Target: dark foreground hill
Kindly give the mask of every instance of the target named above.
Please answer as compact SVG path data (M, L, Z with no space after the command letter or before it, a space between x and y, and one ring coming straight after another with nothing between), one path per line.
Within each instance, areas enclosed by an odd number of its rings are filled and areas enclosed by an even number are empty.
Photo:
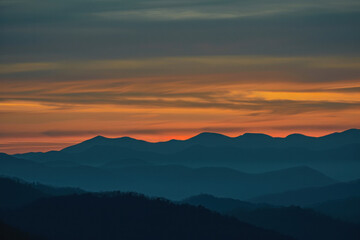
M202 194L194 196L185 199L180 202L183 203L192 205L197 206L202 206L209 209L222 213L227 213L232 211L235 209L240 209L244 211L249 211L254 210L259 208L272 207L271 205L263 204L257 204L239 200L238 199L228 198L221 198L206 194Z
M236 217L240 220L263 228L269 229L288 235L292 236L300 240L317 240L321 239L332 240L356 240L360 239L360 226L350 223L343 222L309 209L305 209L298 207L282 207L278 208L272 208L256 209L252 211L243 211L242 209L234 210L228 214Z
M0 208L8 208L20 206L24 205L28 203L44 197L47 197L48 195L37 189L33 187L29 184L22 183L19 181L12 179L0 177Z
M42 198L53 196L69 195L84 192L80 189L68 188L55 188L40 184L34 184L27 183L21 180L3 177L0 176L0 208L14 208L22 206Z
M336 200L328 201L321 203L316 204L309 206L311 208L330 216L346 221L355 223L360 224L360 196L356 196L358 197L353 197L345 199Z
M358 225L353 224L340 221L309 209L305 209L298 207L276 207L269 205L259 204L255 204L234 199L220 198L208 195L199 195L184 200L183 202L197 206L201 206L229 215L234 216L240 220L260 227L273 230L293 237L300 240L316 240L320 239L335 240L339 239L346 240L352 240L359 239L360 235L360 229ZM356 211L356 206L352 205L347 207L348 210L352 209ZM346 211L342 212L341 209L337 213L346 215ZM332 210L336 209L333 205Z
M276 239L289 239L289 238L270 231L255 227L232 218L224 216L201 207L196 207L188 205L178 205L165 200L157 199L149 199L141 195L133 194L105 193L103 194L87 194L49 198L37 201L25 207L5 213L3 217L4 221L24 231L34 234L43 236L48 239L102 239L159 239L190 239L249 239L267 240Z

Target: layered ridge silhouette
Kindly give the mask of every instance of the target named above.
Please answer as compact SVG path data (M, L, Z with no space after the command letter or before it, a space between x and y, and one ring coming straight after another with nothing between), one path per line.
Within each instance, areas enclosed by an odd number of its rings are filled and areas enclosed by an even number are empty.
M331 215L332 217L322 214L324 211L317 212L312 209L292 206L288 207L282 207L265 204L257 204L234 199L220 198L209 195L198 195L186 199L181 202L186 203L196 206L202 206L221 213L235 217L242 221L253 224L260 227L273 230L293 237L300 240L304 240L331 239L335 240L340 239L358 239L360 235L359 225L345 222L336 219L337 215ZM340 207L332 206L332 210L337 210L346 216L346 210L344 213ZM353 219L359 219L358 216L352 215ZM354 207L349 205L349 208Z
M85 193L79 189L59 188L36 184L30 184L20 180L2 177L0 181L0 227L4 236L16 236L20 239L147 239L249 239L288 239L292 238L302 240L330 239L356 240L360 235L359 224L338 220L317 211L315 206L313 207L316 211L298 207L282 207L265 204L252 203L235 199L220 198L209 195L199 195L188 198L180 202L173 203L164 199L150 198L134 193L109 192L97 193ZM20 204L8 206L10 198L16 199L21 195L23 199ZM12 188L12 194L5 194ZM204 208L219 212L214 213Z
M158 198L150 199L142 195L131 193L110 192L106 193L87 193L68 195L62 192L66 196L48 197L41 196L37 201L33 196L36 189L34 186L9 179L1 178L0 193L5 194L9 187L19 193L28 194L28 204L13 209L0 211L0 218L4 223L0 222L0 229L6 229L5 237L17 233L27 232L34 236L38 236L42 239L171 239L259 239L292 239L272 231L262 229L229 217L218 214L204 208L175 204L167 200ZM56 187L51 190L56 191Z
M157 143L151 143L126 137L111 139L99 136L61 150L42 153L29 153L10 155L0 152L0 199L0 226L7 235L36 239L183 239L288 239L292 237L299 240L336 239L352 240L359 238L360 215L358 209L360 194L360 129L351 129L346 131L316 138L295 134L282 138L276 138L261 134L246 134L233 138L213 133L203 133L187 140L174 140ZM23 180L8 178L15 177Z
M210 133L203 133L187 140L173 140L165 142L152 143L127 137L111 139L99 136L69 147L59 151L52 151L44 153L30 153L13 155L16 157L49 164L56 166L73 166L84 165L96 167L115 167L147 165L165 165L172 164L193 167L225 167L232 168L247 172L263 172L304 165L318 170L334 178L341 180L348 180L360 178L360 129L351 129L340 133L335 133L320 137L310 137L298 134L292 134L285 138L276 138L262 134L245 134L238 137L232 138L220 134Z
M173 199L181 199L193 195L201 193L207 193L225 197L244 198L249 198L262 195L307 187L328 185L336 182L335 180L317 171L307 167L297 167L262 173L251 174L238 171L233 169L220 167L211 167L193 168L177 165L157 165L135 166L127 166L119 168L105 168L81 165L68 167L49 166L45 163L40 163L17 158L3 154L0 157L0 173L5 175L19 177L29 181L36 181L53 185L64 186L80 187L90 191L116 190L129 191L134 191L147 194L153 196L158 196Z
M296 190L288 191L280 193L261 196L251 199L249 199L253 202L257 202L266 203L277 205L295 205L304 206L311 205L331 200L337 200L360 196L360 179L349 182L339 183L321 187L315 187Z

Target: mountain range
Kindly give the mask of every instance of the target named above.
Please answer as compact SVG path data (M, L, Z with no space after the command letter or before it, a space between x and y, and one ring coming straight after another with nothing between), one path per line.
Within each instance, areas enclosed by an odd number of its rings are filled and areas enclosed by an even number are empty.
M326 202L312 206L312 209L291 206L287 207L247 202L229 198L221 198L203 194L191 197L178 202L171 202L167 200L158 198L149 198L136 193L107 192L97 193L87 193L78 189L52 187L34 183L30 183L17 179L0 177L0 235L6 239L150 239L269 239L287 239L310 240L324 239L335 240L339 239L348 240L357 240L360 235L359 225L355 222L338 220L327 214L323 206L346 214L341 207L337 208L340 202ZM7 204L13 200L15 204ZM359 219L353 214L354 220ZM321 213L318 208L325 212Z
M277 138L262 134L253 134L249 133L233 138L214 133L203 133L187 140L171 140L166 142L152 143L127 137L111 139L99 136L61 150L42 153L30 153L10 155L0 153L0 174L57 186L79 187L89 191L111 191L116 190L133 191L153 196L164 197L176 200L203 193L240 199L255 199L262 196L315 187L320 187L333 184L337 182L353 180L360 178L360 129L351 129L340 133L335 133L320 137L310 137L298 134L293 134L283 138ZM303 198L299 196L297 204L301 204Z
M234 146L244 148L279 148L300 148L315 149L315 150L332 148L355 143L360 145L360 129L350 129L339 133L334 133L320 137L311 137L300 134L291 134L284 138L270 136L265 134L253 133L246 133L237 137L232 138L221 134L215 133L205 132L186 140L172 140L164 142L153 143L135 139L129 137L113 138L107 138L102 136L98 136L83 142L63 149L62 151L69 153L82 152L94 146L103 145L110 146L114 146L131 149L139 151L147 151L161 153L167 153L178 152L194 145L199 145L211 147L216 146Z
M55 166L76 166L83 165L95 167L109 166L117 168L125 166L154 165L180 165L194 168L207 167L225 167L247 172L263 172L306 165L339 180L349 181L360 177L360 129L351 129L340 133L335 133L321 137L310 137L298 134L293 134L283 138L277 138L262 134L253 134L249 133L233 138L214 133L203 133L187 140L171 140L166 142L152 143L127 137L113 139L99 136L66 148L60 151L52 151L44 153L29 153L13 155L16 157Z
M0 196L5 195L10 188L29 200L27 204L8 209L1 210L2 206L0 201L0 235L8 239L48 239L52 240L63 239L161 239L239 239L260 240L264 239L275 240L289 240L293 238L272 231L260 228L227 216L224 216L206 209L183 204L176 204L164 199L155 198L151 199L135 193L106 192L100 193L78 193L69 195L41 197L36 200L30 198L39 193L29 184L9 179L1 178L0 183ZM39 236L33 238L28 236ZM54 192L57 188L52 188Z
M81 165L77 166L49 166L45 163L40 163L25 159L21 159L5 154L0 154L0 174L48 184L56 186L65 186L78 187L90 191L107 191L111 190L134 191L153 196L164 197L177 200L194 195L202 193L206 193L224 197L230 197L244 199L255 197L260 195L280 192L308 187L323 186L334 183L337 181L320 172L305 166L296 167L261 173L246 173L233 169L221 167L212 167L192 168L179 165L155 165L125 166L117 168L85 166Z

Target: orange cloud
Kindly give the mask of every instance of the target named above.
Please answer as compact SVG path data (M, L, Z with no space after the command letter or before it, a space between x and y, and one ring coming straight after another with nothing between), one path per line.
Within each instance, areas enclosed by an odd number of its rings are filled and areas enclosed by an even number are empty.
M4 78L1 82L0 99L0 136L1 142L0 151L17 152L57 149L99 134L114 137L127 135L151 141L161 141L173 138L185 139L203 131L218 132L233 136L246 132L262 132L276 136L284 136L295 131L316 136L349 128L359 127L360 111L360 78L346 76L340 77L343 71L356 70L358 66L349 59L343 62L339 59L331 58L284 58L262 57L189 57L140 60L87 62L70 64L40 65L12 66L6 74L0 71ZM81 76L93 71L107 70L113 73L108 77L86 80L76 79L76 75L64 80L52 79L7 79L9 72L30 70L39 71L60 70L70 72L78 72ZM328 67L333 68L335 64L340 71L335 78L322 72ZM119 77L119 73L125 69L135 70L139 68L144 76L139 76L135 73ZM312 80L304 79L304 73L314 73ZM326 75L331 80L325 81ZM319 80L314 79L320 76Z

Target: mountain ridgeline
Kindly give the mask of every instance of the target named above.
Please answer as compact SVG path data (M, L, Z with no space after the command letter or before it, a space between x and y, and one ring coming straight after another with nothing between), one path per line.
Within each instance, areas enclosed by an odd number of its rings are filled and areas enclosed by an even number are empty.
M305 188L326 186L341 181L346 181L360 178L360 130L351 129L346 131L316 138L293 134L285 138L276 138L261 134L245 134L238 137L232 138L219 134L209 133L203 133L187 140L172 140L167 142L151 143L126 137L122 138L111 139L99 136L59 151L52 151L44 153L30 153L10 155L0 154L0 174L21 178L27 181L35 181L56 186L65 186L82 188L88 191L110 191L117 190L138 192L149 195L179 200L194 195L205 193L223 197L243 199L255 198L260 196Z
M316 150L332 148L350 144L360 144L360 129L350 129L340 133L334 133L321 137L311 137L300 134L292 134L284 138L276 137L272 137L268 135L255 133L246 133L234 138L216 133L205 132L198 135L187 140L172 140L164 142L153 143L135 139L129 137L115 138L107 138L102 136L98 136L83 142L63 149L62 151L69 153L82 152L92 147L101 145L110 146L114 146L131 149L139 151L147 151L161 153L165 153L178 152L194 145L199 145L211 147L218 146L232 146L244 148L293 148L304 148Z
M22 178L28 181L32 181L44 183L56 186L64 186L79 187L89 191L111 191L116 190L140 192L148 195L168 198L176 200L202 193L206 193L224 197L230 197L243 199L290 190L308 187L329 185L337 181L317 171L307 167L296 167L263 173L250 174L233 169L220 167L213 167L191 168L179 165L156 165L134 166L126 166L118 168L107 168L88 166L83 165L66 167L49 165L42 163L21 159L6 155L0 157L0 173L9 176Z
M283 138L277 138L262 134L253 134L249 133L233 138L214 133L203 133L187 140L172 140L165 142L152 143L127 137L119 138L107 138L99 136L66 148L60 151L52 151L44 153L34 153L16 154L15 157L48 164L54 166L76 166L83 165L95 167L101 167L120 168L125 166L154 165L180 165L190 167L225 167L247 172L262 172L307 165L339 180L352 180L360 177L360 129L351 129L340 133L335 133L321 137L310 137L298 134L293 134Z

